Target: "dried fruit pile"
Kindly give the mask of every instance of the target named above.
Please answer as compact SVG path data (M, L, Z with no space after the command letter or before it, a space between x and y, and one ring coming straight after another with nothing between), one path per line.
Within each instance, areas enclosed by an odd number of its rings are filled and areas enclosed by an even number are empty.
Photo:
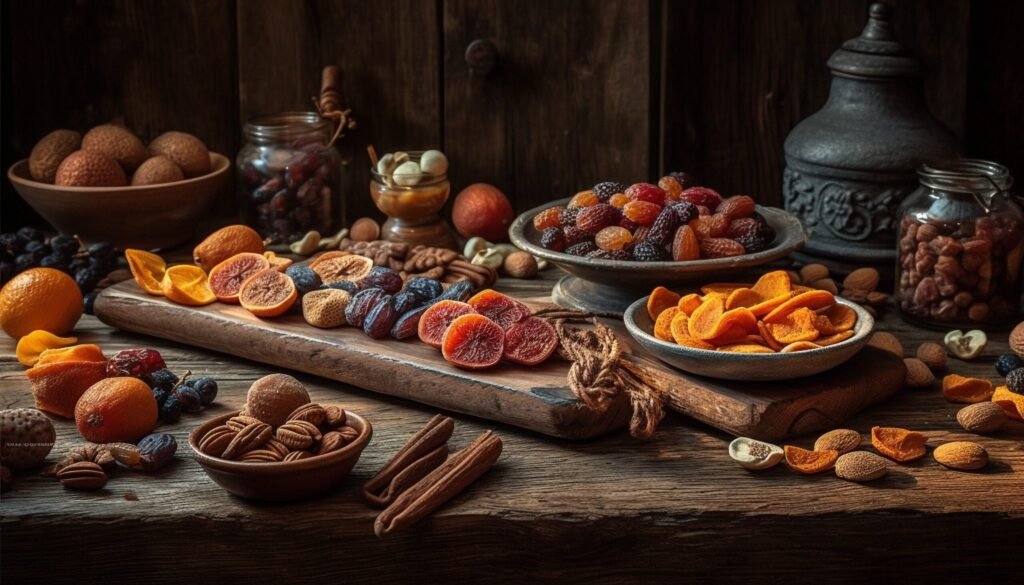
M663 287L657 287L648 298L647 308L654 325L654 335L659 339L698 349L745 353L783 353L816 349L841 342L853 336L857 318L853 310L837 302L830 292L792 284L786 271L774 271L765 274L754 284L713 284L702 287L700 294L679 295Z
M662 178L657 185L642 182L630 185L614 182L600 182L591 189L576 194L565 207L555 206L538 213L533 219L534 228L539 232L541 245L548 249L573 255L621 261L686 261L737 256L769 249L775 238L775 232L756 208L754 200L745 194L724 198L713 189L694 185L686 173L673 173Z

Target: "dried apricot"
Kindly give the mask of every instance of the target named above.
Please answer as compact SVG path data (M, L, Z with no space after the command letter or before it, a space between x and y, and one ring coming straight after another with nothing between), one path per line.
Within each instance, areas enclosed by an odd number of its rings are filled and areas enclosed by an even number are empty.
M672 342L674 339L671 329L671 324L675 316L681 312L677 307L671 307L660 312L654 322L653 332L655 337L664 341Z
M689 330L690 336L699 339L703 339L713 337L709 334L715 327L724 312L724 301L720 296L714 295L705 298L700 306L694 311L689 320Z
M126 249L125 256L131 272L136 283L146 292L152 295L163 296L162 282L166 268L166 264L163 258L155 254L146 251L135 249Z
M789 274L783 270L778 270L763 274L751 288L756 293L763 299L770 299L785 295L790 295L792 288L792 284Z
M672 256L674 261L686 261L699 260L701 256L700 245L695 231L688 225L683 225L677 229L672 242Z
M530 316L530 310L522 303L508 296L491 289L486 289L477 293L466 302L480 314L483 315L497 324L504 330L508 330L514 324Z
M921 433L894 427L880 427L876 426L871 429L871 443L883 455L900 463L912 461L923 457L926 453L926 437Z
M780 353L791 353L816 349L820 349L822 346L810 341L797 341L787 345L780 350Z
M944 377L942 381L943 396L950 402L963 403L975 403L988 401L992 398L994 391L992 383L987 380L975 378L970 378L954 374L949 374Z
M678 302L677 307L682 311L688 315L691 315L699 307L702 302L702 299L700 295L696 293L690 293L681 297Z
M737 343L735 344L724 345L717 348L717 351L737 353L774 353L773 350L760 344L744 343Z
M271 263L264 255L248 252L235 255L221 262L211 270L209 277L210 287L220 302L237 304L239 290L243 282L250 276L262 270L271 268Z
M785 345L775 340L766 324L762 321L758 321L757 325L760 335L767 345L775 351L780 351Z
M224 227L214 232L196 246L193 252L193 261L206 272L224 260L239 253L248 252L261 254L265 251L262 237L253 229L244 225L237 224Z
M440 348L442 343L445 332L450 324L459 317L469 314L475 314L476 310L468 303L452 300L442 300L429 307L419 319L417 329L420 340L430 346Z
M784 455L787 466L797 472L810 475L822 472L833 468L839 455L837 451L833 450L812 451L793 446L784 446Z
M766 322L767 329L773 338L778 342L785 345L800 341L813 341L819 337L820 333L814 325L816 315L808 307L801 307L783 316L778 322Z
M649 315L652 320L656 321L661 312L671 307L676 307L681 298L680 295L660 285L654 289L648 298L646 306Z
M298 292L292 280L284 274L272 268L268 268L255 273L243 282L239 291L238 298L241 306L257 317L273 317L281 315L290 309L298 298Z
M856 323L857 316L854 310L848 306L837 303L823 312L818 314L816 321L816 326L823 335L832 335L844 332L852 329Z
M164 296L176 303L194 306L206 305L216 301L217 297L210 288L205 270L197 266L187 265L171 266L165 271L161 285Z
M706 341L716 339L731 340L743 337L757 330L757 318L749 309L739 308L723 312L715 323L708 329L703 329L700 334L694 336Z
M701 287L700 291L706 295L715 293L727 298L733 291L743 288L749 288L750 285L742 283L712 283Z
M848 330L830 335L817 338L814 342L818 345L823 347L837 344L854 336L855 332L852 330Z
M157 423L158 405L149 387L140 379L133 377L115 377L102 380L89 387L76 404L74 415L76 426L83 438L96 443L123 442L134 442L150 433Z
M441 347L443 358L455 366L468 369L484 369L495 365L503 358L504 350L505 331L497 324L481 314L467 314L459 317L451 322L444 334Z
M79 399L92 385L106 377L106 361L75 361L57 362L37 365L25 372L31 384L36 407L42 410L70 419L74 418L75 406Z
M529 317L511 326L505 333L504 348L504 358L514 363L527 366L533 366L544 362L556 351L559 342L557 333L552 325L545 320L535 317Z
M96 362L106 362L107 358L103 354L99 346L94 344L81 344L68 347L44 350L39 356L35 365L38 366L52 363L81 361Z
M784 302L767 314L763 320L768 323L777 323L782 321L789 314L800 308L807 308L812 311L815 311L832 305L836 302L834 296L829 292L815 289L795 295Z
M1007 386L1003 385L996 388L992 396L992 401L1002 407L1009 417L1020 421L1024 421L1024 395L1015 393L1009 390Z
M550 227L560 227L559 215L564 208L561 206L555 206L542 211L533 217L533 222L534 228L539 232Z
M44 330L35 330L19 339L16 348L16 356L20 364L29 367L33 366L38 362L40 355L45 351L52 349L64 347L77 343L77 337L60 337Z
M357 281L368 275L374 266L373 260L362 256L350 254L343 252L328 252L318 257L308 265L319 275L323 283L328 284L344 280L351 281Z

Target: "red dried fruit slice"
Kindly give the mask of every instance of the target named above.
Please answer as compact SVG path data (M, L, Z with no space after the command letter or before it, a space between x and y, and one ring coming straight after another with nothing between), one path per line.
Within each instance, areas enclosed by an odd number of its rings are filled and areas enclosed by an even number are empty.
M469 314L456 318L447 329L442 340L442 355L448 362L458 367L469 369L482 369L496 365L501 359L504 353L505 332L500 326L483 315Z
M469 304L478 312L496 323L504 330L508 330L511 326L531 315L530 310L520 302L508 296L491 289L486 289L479 292L468 300Z
M260 317L276 317L288 311L298 298L298 293L291 278L272 268L268 268L252 275L242 283L239 293L239 301L242 306L254 315Z
M419 320L417 329L420 340L430 346L440 349L446 331L450 324L456 319L462 316L476 313L475 309L467 303L451 300L442 300L433 305L423 313Z
M505 332L504 353L505 359L514 363L527 366L533 366L544 362L553 354L558 345L558 337L554 328L545 320L535 317L529 317L513 325Z
M209 285L220 302L238 304L238 294L242 284L246 279L257 272L272 267L271 263L264 255L253 253L239 253L221 262L212 269L209 275Z

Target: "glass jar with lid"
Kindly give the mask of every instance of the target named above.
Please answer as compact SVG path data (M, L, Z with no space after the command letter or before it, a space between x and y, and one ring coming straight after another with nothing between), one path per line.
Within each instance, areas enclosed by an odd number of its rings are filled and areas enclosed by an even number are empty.
M1020 310L1021 262L1024 251L1024 233L1021 210L1007 191L1014 182L1007 168L996 163L973 159L961 159L940 164L922 165L918 171L920 186L901 205L897 256L895 302L902 316L911 322L945 328L974 328L982 325L1009 326L1017 322Z
M381 173L378 167L371 168L370 195L377 208L388 217L382 227L381 238L389 241L409 244L410 246L423 245L453 249L457 249L457 241L453 230L438 214L449 198L451 187L447 174L446 160L441 170L432 173L424 170L410 174L403 174L401 166L391 173ZM404 159L417 164L413 167L418 169L425 154L440 155L439 151L427 151L415 150L402 153Z
M334 234L344 222L344 203L341 193L341 155L335 148L329 145L334 129L334 125L314 112L287 112L253 118L243 128L245 142L236 159L240 201L244 221L275 244L287 244L299 240L306 232L314 230L325 236Z

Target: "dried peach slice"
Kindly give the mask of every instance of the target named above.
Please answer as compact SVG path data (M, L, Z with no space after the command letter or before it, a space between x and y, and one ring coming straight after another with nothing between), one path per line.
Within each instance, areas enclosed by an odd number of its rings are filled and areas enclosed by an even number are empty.
M659 314L654 325L654 336L659 339L665 341L670 342L674 341L671 325L677 314L687 315L675 307L670 307Z
M762 320L757 323L759 333L767 345L775 351L780 351L784 346L784 344L779 343L771 334L767 326Z
M943 377L942 384L943 395L949 402L964 403L969 404L988 401L992 398L994 391L992 383L987 380L976 378L970 378L954 374L950 374Z
M36 366L46 365L51 363L83 361L92 362L106 362L107 358L103 354L101 349L98 345L92 344L81 344L68 347L44 350L37 359Z
M530 316L530 309L514 298L491 289L486 289L477 293L466 302L476 311L499 325L503 330L507 330L515 324Z
M218 299L210 288L206 273L202 268L192 265L180 265L170 267L165 271L161 285L162 292L169 300L181 304L195 306L203 306L214 302Z
M816 326L823 335L831 335L852 329L856 323L857 318L856 313L851 307L837 303L818 314L816 321Z
M701 295L696 293L689 293L689 294L682 296L677 303L678 308L689 316L692 316L693 312L701 305L702 301Z
M854 336L855 332L851 330L847 330L834 334L820 337L814 340L814 343L819 346L824 347L837 344Z
M701 287L701 292L706 295L713 294L719 294L727 297L734 291L741 288L749 288L751 284L745 283L713 283Z
M768 323L779 323L788 315L798 309L805 308L815 311L833 305L835 302L834 296L829 292L821 290L812 290L795 295L781 304L766 315L763 320Z
M702 303L690 316L688 324L690 336L699 339L703 339L713 337L709 333L714 329L724 312L724 299L719 295L710 294L705 297Z
M652 320L656 321L661 312L671 307L676 307L681 298L680 295L662 286L657 286L648 297L647 306L648 313Z
M718 347L717 350L722 352L741 353L775 353L771 349L760 344L738 343L737 344L725 345Z
M820 349L822 346L810 341L796 341L798 342L791 343L787 345L780 350L780 353L791 353L816 349Z
M819 473L833 468L836 461L839 455L837 451L833 450L812 451L793 446L787 445L784 448L784 455L787 466L800 473L809 475Z
M159 296L163 296L162 283L166 268L166 264L162 257L144 250L132 249L126 249L125 255L130 270L136 283L148 294Z
M219 301L226 303L237 304L239 290L243 282L255 273L272 267L271 263L264 255L248 252L244 252L233 256L221 262L212 269L209 275L209 281L210 287Z
M441 349L445 360L460 368L473 369L484 369L495 365L503 358L505 333L499 325L481 314L467 314L459 317L452 322L444 333Z
M785 345L800 341L813 341L819 337L820 333L814 326L816 316L812 310L806 307L801 307L783 316L779 322L769 322L765 325L772 338L778 342Z
M1006 385L996 387L992 396L992 401L1002 407L1009 417L1020 421L1024 421L1024 395L1015 393L1009 390Z
M30 367L34 366L38 361L41 354L45 351L72 345L78 342L76 337L60 337L44 330L35 330L19 339L16 348L16 356L20 364Z
M357 281L369 274L374 265L371 259L361 256L337 251L333 252L326 252L309 264L310 268L320 276L323 283L328 284L345 280L352 281Z
M792 289L790 277L786 271L782 270L776 270L762 275L755 284L750 288L763 299L770 299L785 295L789 295Z
M240 304L244 308L257 317L275 317L287 312L298 299L298 292L291 278L284 274L272 268L268 268L253 274L243 282L239 290L238 297Z
M900 463L912 461L923 457L926 453L926 437L921 433L894 427L880 427L876 426L871 429L871 443L883 455Z

